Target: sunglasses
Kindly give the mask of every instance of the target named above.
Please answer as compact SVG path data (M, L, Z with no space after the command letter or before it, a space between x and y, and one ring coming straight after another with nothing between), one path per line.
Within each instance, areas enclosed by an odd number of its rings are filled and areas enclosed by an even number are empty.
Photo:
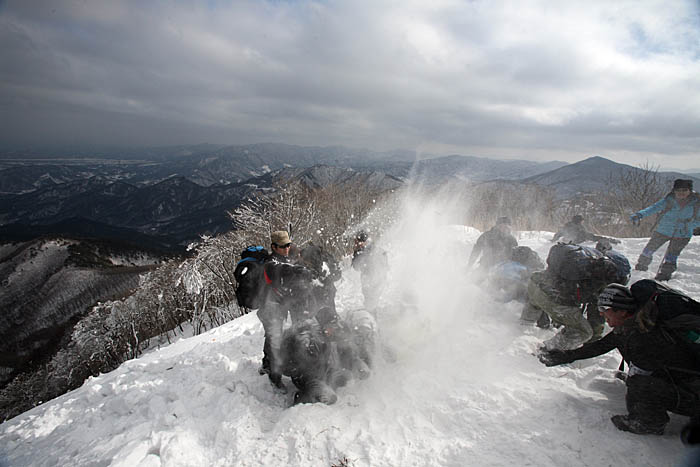
M288 244L281 245L275 244L275 247L284 249L289 248L291 247L291 243L286 243Z
M688 188L677 188L673 190L675 191L673 192L688 192L691 190Z

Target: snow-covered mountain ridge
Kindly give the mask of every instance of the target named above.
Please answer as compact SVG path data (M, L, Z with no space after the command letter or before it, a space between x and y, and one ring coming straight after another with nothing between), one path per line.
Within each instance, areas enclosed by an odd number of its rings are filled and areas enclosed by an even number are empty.
M352 466L464 466L532 465L537 466L670 466L679 463L685 452L678 435L687 419L674 415L664 437L638 436L618 431L609 421L611 415L625 412L623 382L613 377L619 363L617 352L562 367L544 368L532 354L551 331L518 325L521 304L496 302L487 287L462 266L479 232L462 226L440 226L426 206L406 210L406 220L382 237L382 244L391 254L384 301L379 317L382 342L394 351L396 361L379 361L370 378L341 389L337 405L291 405L292 394L278 394L257 371L262 351L262 328L253 313L201 335L184 339L128 362L115 371L91 379L79 388L0 425L0 465L245 466L271 465L329 466L344 459ZM695 237L681 257L678 271L670 285L700 299L700 244ZM336 300L341 314L362 306L358 273L345 265ZM549 248L551 232L519 232L519 244L533 247L544 258ZM619 249L633 261L647 239L624 239ZM651 276L659 261L657 257L649 273L634 272L633 280Z

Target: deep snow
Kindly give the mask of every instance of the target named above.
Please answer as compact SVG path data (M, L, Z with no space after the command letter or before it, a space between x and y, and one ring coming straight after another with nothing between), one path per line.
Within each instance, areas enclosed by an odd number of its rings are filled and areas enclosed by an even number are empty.
M675 415L662 437L632 435L616 430L609 416L625 412L625 384L613 376L621 358L616 352L570 365L546 369L534 356L536 347L553 332L519 324L520 302L500 303L463 267L479 232L469 227L438 224L439 210L429 205L406 206L406 217L379 242L390 252L386 291L379 317L381 339L396 359L379 360L371 378L341 389L336 405L291 405L293 390L285 395L273 391L266 377L258 375L263 338L261 326L254 312L199 336L184 338L122 365L115 371L89 380L81 387L0 425L0 466L108 465L121 466L328 466L345 461L350 466L604 466L675 466L687 452L678 435L687 418ZM700 241L695 237L681 256L679 269L670 285L700 299ZM358 273L346 263L337 298L340 314L362 307ZM532 247L545 259L552 232L519 232L519 244ZM633 263L647 239L624 239L619 248ZM661 256L657 255L649 273L634 272L632 281L653 275Z

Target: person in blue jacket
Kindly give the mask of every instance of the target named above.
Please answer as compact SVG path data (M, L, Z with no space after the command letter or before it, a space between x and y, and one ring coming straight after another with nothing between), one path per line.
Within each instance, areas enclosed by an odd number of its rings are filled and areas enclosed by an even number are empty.
M668 281L677 267L677 260L684 247L689 243L694 231L700 224L698 217L698 211L700 207L700 197L697 192L693 191L693 180L675 179L672 192L654 204L631 215L630 219L634 225L639 225L641 219L655 213L660 213L659 219L652 235L638 259L635 270L646 271L651 262L654 252L668 241L669 245L655 279L661 281Z

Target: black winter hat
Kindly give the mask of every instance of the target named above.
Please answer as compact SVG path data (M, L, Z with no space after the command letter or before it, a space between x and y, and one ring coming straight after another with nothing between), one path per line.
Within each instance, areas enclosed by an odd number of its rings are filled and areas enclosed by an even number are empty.
M611 283L598 295L598 308L606 308L611 307L616 309L632 311L636 310L636 303L629 288L617 283Z
M686 188L690 190L694 189L693 188L693 181L689 179L676 179L673 185L673 189Z
M579 215L575 215L572 217L572 221L577 224L582 223L584 219L583 220L583 216Z

